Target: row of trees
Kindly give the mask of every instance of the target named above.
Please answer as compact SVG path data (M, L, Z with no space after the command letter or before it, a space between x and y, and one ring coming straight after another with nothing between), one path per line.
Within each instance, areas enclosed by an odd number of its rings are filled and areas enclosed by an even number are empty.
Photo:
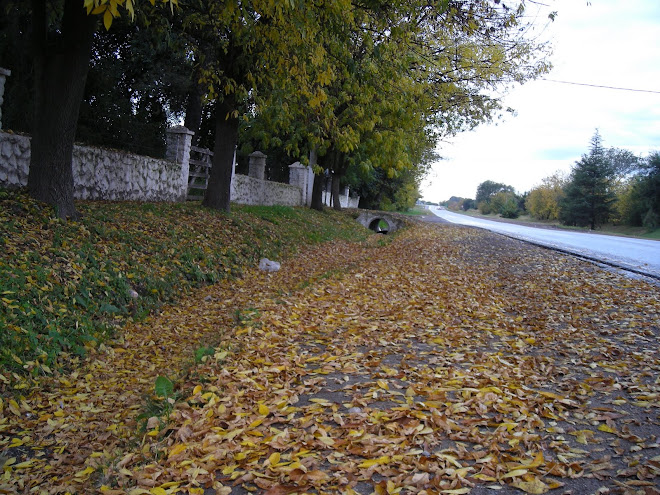
M155 154L162 153L163 127L180 118L195 133L199 143L214 148L214 161L204 205L228 211L232 159L237 143L246 151L257 148L285 153L289 159L313 164L316 172L314 204L319 209L322 172L331 173L333 191L337 196L342 182L349 182L367 195L379 181L387 193L371 193L374 204L409 202L428 164L433 160L436 141L489 120L503 110L493 91L507 84L522 83L548 71L545 46L527 38L524 0L505 2L498 0L326 0L318 3L297 0L55 0L46 2L5 1L0 26L0 57L13 74L8 83L3 121L11 128L33 134L28 190L33 197L56 206L59 217L77 217L73 202L72 151L74 139Z
M660 226L660 152L654 152L642 158L627 150L604 147L600 134L597 130L591 140L589 152L576 162L568 175L558 172L543 179L541 183L525 194L519 196L512 186L488 180L478 185L476 199L452 198L444 204L450 208L467 210L478 208L482 214L496 213L506 218L515 218L524 213L528 213L534 219L560 222L566 225L588 227L595 229L607 223L646 227L649 231Z
M569 176L564 176L558 173L543 180L541 184L530 191L527 196L526 203L527 209L532 217L545 220L557 220L566 225L587 226L593 229L607 223L643 226L651 230L660 226L660 153L656 152L644 157L640 157L627 150L604 147L600 134L596 132L592 138L589 152L576 162Z
M456 197L452 198L441 204L451 209L461 209L465 211L472 209L478 209L483 214L488 214L495 213L500 215L505 218L516 218L524 211L525 197L518 196L513 187L505 184L489 180L479 183L476 194L476 199Z

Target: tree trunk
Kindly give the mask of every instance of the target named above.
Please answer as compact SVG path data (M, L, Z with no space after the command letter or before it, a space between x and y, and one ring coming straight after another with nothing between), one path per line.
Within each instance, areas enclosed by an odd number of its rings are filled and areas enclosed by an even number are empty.
M200 138L199 130L201 125L203 105L202 107L203 87L198 83L193 80L192 86L188 92L188 98L184 126L195 134L192 139L192 143L196 146L199 144Z
M217 103L214 154L208 185L203 202L204 206L227 212L230 211L231 187L233 157L238 135L239 120L230 114L236 109L233 96L225 96L222 102Z
M73 148L80 106L83 96L89 64L91 47L97 16L88 16L80 0L65 0L61 31L49 37L46 15L48 10L44 0L32 0L35 59L35 107L30 167L28 177L28 191L33 198L55 206L58 218L79 218L74 203L74 184L72 166Z
M323 211L323 188L325 180L323 172L314 175L313 189L312 192L311 208L318 211Z
M331 193L333 208L336 210L341 211L340 194L340 184L341 178L346 174L346 165L345 154L336 150L332 150L330 154L332 173Z
M340 201L340 180L341 180L340 176L333 172L332 179L331 189L332 193L332 201L333 209L340 211L342 209Z

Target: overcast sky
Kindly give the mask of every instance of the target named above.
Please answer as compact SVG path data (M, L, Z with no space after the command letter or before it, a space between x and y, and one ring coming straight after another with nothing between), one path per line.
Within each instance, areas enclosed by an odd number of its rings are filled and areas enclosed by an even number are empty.
M546 24L549 10L558 10L558 16L543 32L551 40L553 47L552 63L555 68L544 78L553 80L651 91L655 93L616 90L538 80L513 89L504 99L505 105L516 109L516 115L507 115L503 122L483 126L453 138L451 144L443 143L438 151L445 159L434 164L428 178L421 186L423 199L438 202L457 196L474 198L478 184L488 179L513 186L520 194L527 191L558 170L569 172L573 164L588 152L590 139L598 127L604 146L622 148L644 155L660 149L660 0L590 0L590 6L586 0L547 0L548 7L541 9L538 20L538 30ZM527 3L531 12L535 11L533 4Z

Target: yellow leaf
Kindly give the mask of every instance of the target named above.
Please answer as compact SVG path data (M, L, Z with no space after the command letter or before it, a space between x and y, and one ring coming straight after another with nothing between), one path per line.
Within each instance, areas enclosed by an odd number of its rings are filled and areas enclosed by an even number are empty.
M264 419L262 418L260 418L250 423L249 428L255 428L263 423Z
M168 455L168 458L176 455L182 452L186 449L186 446L183 444L179 444L175 446L174 446Z
M562 396L551 392L541 391L539 391L539 394L545 397L554 399L559 400L563 400L566 398Z
M199 394L202 390L202 386L201 385L197 385L193 390L192 396Z
M335 445L335 441L331 438L327 436L322 436L317 439L326 445L328 446L332 446Z
M511 485L524 491L524 492L536 495L540 495L545 493L549 491L551 488L539 479L536 478L531 481L518 481L511 484Z
M589 430L577 430L579 431L570 432L570 434L576 437L576 441L581 444L586 445L588 444L587 436L591 436L593 435L593 431Z
M268 407L267 406L263 404L259 404L258 410L259 414L263 416L267 416L268 415L270 411Z
M227 432L223 436L223 438L228 441L230 441L242 433L243 433L244 429L238 429Z
M473 477L480 480L490 482L494 482L498 480L494 477L490 476L480 473L476 474Z
M112 12L108 9L106 9L103 15L103 20L106 30L109 30L111 26L113 19Z
M377 380L377 383L380 388L385 390L389 390L389 388L388 383L384 380Z
M455 467L460 469L463 467L454 456L449 455L445 454L437 454L437 457L442 459L450 463L455 466Z
M15 400L11 399L8 406L10 411L15 415L17 416L21 416L21 414L18 403Z
M528 468L534 468L538 467L544 463L544 457L541 451L537 453L534 459L531 464L527 465Z
M96 470L93 468L88 466L88 467L83 470L79 471L80 472L75 473L75 477L79 478L87 476L93 473Z
M470 493L471 489L469 488L459 488L461 489L456 489L442 490L441 492L442 494L455 495L461 495Z
M511 471L510 471L503 476L503 479L516 477L521 476L527 473L529 471L526 469L515 469Z
M603 424L598 427L598 430L609 433L614 434L618 433L616 431L616 430L605 424Z
M227 466L222 469L222 474L226 476L232 474L235 470L238 467L234 464Z
M520 469L530 469L538 467L544 463L544 458L542 452L536 454L534 459L530 462L524 461L519 464L507 464L509 471Z
M390 457L388 456L382 456L382 457L375 459L371 459L364 461L360 464L359 463L358 467L363 468L368 468L377 465L381 465L386 464L390 462Z
M275 452L269 456L268 462L270 466L274 466L280 462L280 454L279 452Z
M167 495L167 491L160 487L155 487L151 489L150 490L150 494L153 495Z

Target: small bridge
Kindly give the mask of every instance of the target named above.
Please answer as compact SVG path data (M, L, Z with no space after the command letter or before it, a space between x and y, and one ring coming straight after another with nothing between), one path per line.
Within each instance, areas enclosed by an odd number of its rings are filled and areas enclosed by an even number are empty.
M376 232L385 234L393 232L404 226L404 222L390 215L380 212L363 212L357 218L358 222L367 228Z

